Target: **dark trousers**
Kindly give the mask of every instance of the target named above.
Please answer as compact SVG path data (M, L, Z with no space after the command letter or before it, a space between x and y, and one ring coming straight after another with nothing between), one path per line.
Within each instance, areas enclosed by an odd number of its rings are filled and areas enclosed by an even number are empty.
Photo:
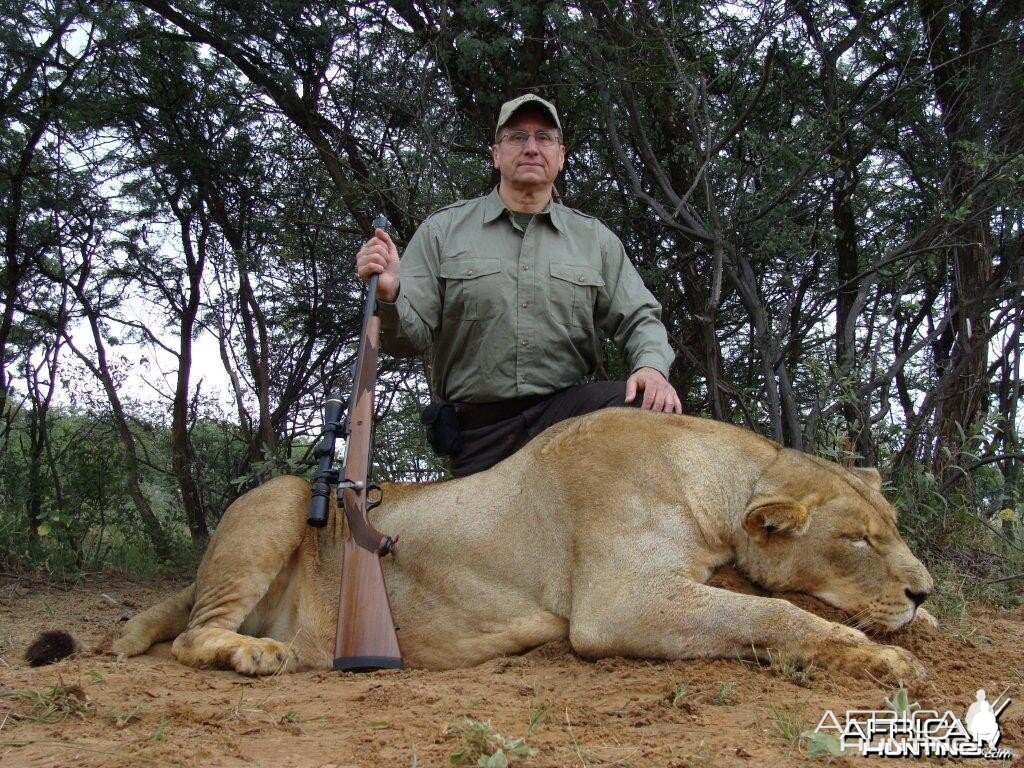
M602 381L579 385L548 395L497 404L457 405L462 437L462 450L450 458L452 475L462 477L487 469L516 451L548 427L570 417L586 414L606 407L625 406L625 381ZM641 391L630 405L639 406L643 399ZM510 411L518 411L521 404L522 410L514 415L505 415ZM496 417L493 421L489 418L492 414Z

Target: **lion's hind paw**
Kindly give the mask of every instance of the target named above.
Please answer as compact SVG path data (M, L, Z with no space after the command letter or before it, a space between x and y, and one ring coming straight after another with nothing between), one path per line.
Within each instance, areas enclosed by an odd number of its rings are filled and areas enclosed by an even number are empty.
M146 652L151 644L148 638L141 638L129 634L125 634L112 642L101 645L101 651L117 657L118 661L122 661L127 658L140 655Z

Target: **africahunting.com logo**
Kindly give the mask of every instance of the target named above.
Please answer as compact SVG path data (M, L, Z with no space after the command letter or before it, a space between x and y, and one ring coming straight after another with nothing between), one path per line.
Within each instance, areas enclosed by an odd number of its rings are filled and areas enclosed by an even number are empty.
M826 739L833 744L835 754L887 757L951 757L997 759L1012 759L1016 756L1011 750L997 747L1001 736L998 719L1010 702L1005 690L992 702L988 702L985 689L977 690L975 698L961 720L950 709L943 712L922 709L917 702L909 703L906 690L901 688L891 700L886 700L887 710L847 710L842 718L830 710L826 711L814 732L818 739Z

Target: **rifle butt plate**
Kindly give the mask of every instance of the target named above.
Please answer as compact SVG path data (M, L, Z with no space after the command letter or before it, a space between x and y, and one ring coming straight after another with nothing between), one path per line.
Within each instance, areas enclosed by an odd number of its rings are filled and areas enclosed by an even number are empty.
M380 656L358 656L354 657L340 658L334 660L333 667L335 671L358 672L366 672L384 669L404 669L404 663L400 657Z

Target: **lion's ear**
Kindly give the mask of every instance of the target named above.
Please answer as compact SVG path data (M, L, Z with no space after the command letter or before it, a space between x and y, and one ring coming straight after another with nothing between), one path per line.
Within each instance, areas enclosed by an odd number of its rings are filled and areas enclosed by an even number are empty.
M882 477L878 469L874 467L850 467L849 471L874 490L881 491L882 485Z
M806 531L809 523L809 509L805 504L789 498L761 498L753 500L746 510L743 528L753 537L762 541L772 534L781 532L793 536L801 535Z

